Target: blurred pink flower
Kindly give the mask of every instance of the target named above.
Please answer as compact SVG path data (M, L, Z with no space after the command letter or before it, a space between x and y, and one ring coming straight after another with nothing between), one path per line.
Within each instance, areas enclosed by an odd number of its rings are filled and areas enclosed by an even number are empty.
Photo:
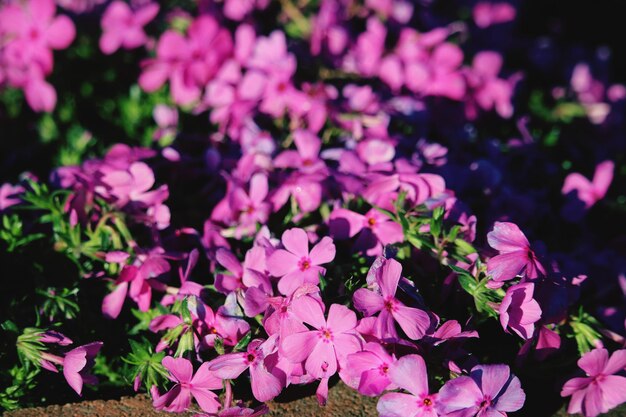
M117 0L109 4L101 19L101 24L103 32L100 39L100 48L106 55L111 54L121 47L125 49L133 49L144 45L147 40L147 36L142 28L155 18L159 10L159 5L156 3L147 3L134 11L123 1Z
M605 196L613 179L614 165L613 161L605 161L597 165L592 182L579 173L571 173L565 179L562 189L562 194L566 195L570 193L575 193L577 198L584 203L586 209L590 208Z
M516 13L516 9L511 4L507 3L479 2L474 6L473 13L473 17L475 22L478 27L483 29L496 24L506 23L515 19Z
M172 30L166 31L159 40L156 49L156 58L146 60L143 64L144 69L139 79L139 84L145 91L150 92L157 91L168 79L170 84L170 93L175 103L179 105L190 105L200 99L202 91L216 74L222 65L231 54L233 48L231 36L227 30L221 27L216 19L207 15L202 15L193 21L188 29L186 37Z

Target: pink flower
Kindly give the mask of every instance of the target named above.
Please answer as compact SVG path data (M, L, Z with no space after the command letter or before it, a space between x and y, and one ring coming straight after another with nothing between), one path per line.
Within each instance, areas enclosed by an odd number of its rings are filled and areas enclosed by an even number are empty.
M362 395L371 396L378 396L388 389L391 384L389 371L396 361L395 356L390 355L379 343L370 342L365 345L363 351L348 355L345 368L341 370L340 376L345 383L353 388L358 390Z
M300 210L305 213L311 212L319 208L325 187L322 184L327 175L325 172L318 172L310 174L302 174L296 171L286 179L275 191L271 199L275 211L277 211L292 197L296 202Z
M66 354L63 360L63 374L71 388L81 396L84 383L93 384L97 384L97 378L89 373L89 369L93 366L95 356L97 355L103 344L102 342L95 342L73 349Z
M126 169L117 169L109 166L103 167L101 171L103 175L101 181L103 185L96 188L97 192L104 197L113 198L120 207L130 202L140 202L150 206L161 203L166 199L168 195L167 186L165 185L156 190L149 191L153 186L155 182L154 174L151 168L143 162L134 162Z
M274 166L280 168L295 168L304 173L310 173L322 170L326 167L324 162L319 158L319 154L321 146L321 140L311 132L306 130L299 129L293 132L293 138L296 145L297 151L291 150L287 150L280 153L274 160Z
M0 6L0 34L5 41L0 49L0 78L6 77L9 85L23 90L27 101L34 111L52 111L56 104L56 90L43 79L51 72L53 67L52 49L64 49L68 47L75 37L75 26L67 16L55 16L56 5L53 0L30 0L22 3L16 2Z
M108 6L102 17L101 24L103 31L100 41L100 48L106 55L111 54L121 47L125 49L133 49L144 45L148 38L142 28L154 19L159 10L159 5L155 3L147 3L134 12L124 1L116 0Z
M393 321L398 323L406 335L411 339L416 340L422 338L430 325L430 316L424 311L419 309L406 306L395 297L402 270L402 265L393 259L388 259L375 273L378 290L374 291L364 288L359 289L354 293L353 300L355 308L360 311L367 317L379 312L376 323L376 330L381 338L399 338Z
M271 364L276 362L267 360L268 356L277 356L276 352L277 348L276 343L278 337L272 337L266 341L257 339L252 341L248 346L246 352L233 353L220 356L209 363L209 370L213 372L217 377L224 379L235 379L248 368L250 373L252 391L254 396L257 400L262 402L269 401L277 396L281 391L285 382L285 375L281 370Z
M249 191L246 192L242 187L236 186L229 196L230 208L236 213L238 213L238 218L239 224L235 232L237 237L253 234L256 230L257 223L265 223L267 220L271 211L271 204L267 201L268 189L267 175L260 173L256 173L250 180Z
M224 4L224 15L230 19L237 21L243 20L245 16L252 12L255 9L262 9L266 8L269 3L269 0L226 0Z
M585 177L578 173L571 173L566 178L562 188L562 194L566 195L570 193L576 194L577 198L584 203L586 209L590 208L605 196L613 179L614 165L613 161L605 161L597 165L591 182Z
M561 397L572 396L568 408L568 413L572 414L581 413L588 417L593 417L606 412L626 401L626 377L614 374L626 370L626 350L617 350L609 357L608 351L604 348L592 350L583 355L578 361L578 366L586 372L587 377L572 378L564 384L561 393Z
M288 297L265 297L267 308L263 321L263 325L266 331L270 335L279 334L281 342L289 335L308 330L296 313L304 308L297 305L303 303L307 304L313 302L318 304L320 309L324 309L324 304L319 296L319 288L311 284L305 284L298 289Z
M508 327L525 340L532 338L535 328L534 323L538 321L541 317L542 312L538 303L533 297L534 287L534 283L521 283L508 288L500 306L499 312L501 325L506 331Z
M389 374L394 384L410 393L411 394L399 393L388 393L382 396L378 402L377 409L381 417L437 417L437 413L435 409L437 402L437 394L429 394L427 370L425 363L422 357L418 355L407 355L398 360L389 370Z
M515 19L516 13L516 9L510 4L504 3L480 2L475 5L473 12L473 17L475 22L478 27L483 29L496 24L506 23Z
M499 251L499 255L492 257L487 264L487 272L498 285L503 281L509 280L518 275L522 275L530 280L546 274L545 269L535 256L526 237L516 224L507 222L496 222L492 231L487 236L489 245L493 248Z
M216 19L208 15L202 15L192 22L187 32L187 38L172 30L166 31L158 41L155 59L145 60L145 68L139 79L139 84L146 92L153 92L160 88L169 79L171 96L176 104L183 105L189 105L200 99L202 91L216 74L222 65L232 53L232 39L227 30L221 27Z
M146 255L142 255L143 261L138 262L138 265L126 265L122 270L116 282L117 285L113 292L104 297L102 304L102 311L105 316L109 318L117 318L120 313L127 294L137 303L141 311L146 311L149 309L152 297L152 289L153 279L169 271L170 267L169 263L158 253Z
M502 67L502 56L496 52L488 51L484 51L477 54L473 59L472 68L467 71L467 81L472 93L472 100L467 101L467 111L468 117L472 119L476 117L476 111L474 103L483 110L488 111L495 110L502 118L510 118L513 113L513 107L511 102L515 85L519 76L514 76L507 80L497 77Z
M319 274L324 274L326 270L319 265L333 261L335 254L335 246L331 238L327 237L322 238L309 252L307 234L303 229L293 228L284 232L281 239L284 249L277 250L267 259L267 266L270 274L281 278L278 284L278 289L282 294L289 295L304 283L318 284L319 280Z
M404 240L404 234L401 225L393 221L386 215L375 209L371 209L364 215L353 212L347 209L340 208L334 210L329 217L329 226L331 235L337 239L342 239L351 238L359 234L354 247L359 250L365 250L367 255L372 256L381 255L384 245L400 242Z
M174 387L163 395L153 395L153 406L158 410L164 410L172 412L182 412L188 409L191 403L191 396L195 399L202 410L209 413L216 412L220 406L218 396L210 390L222 389L222 381L210 372L208 362L202 364L194 376L192 364L186 359L167 356L162 361L163 366L170 372L170 379L176 383Z
M517 377L511 374L508 365L478 365L471 369L470 376L461 376L447 382L441 389L438 396L437 411L441 417L476 417L506 416L508 412L513 412L521 409L525 401L525 394Z
M14 186L8 183L0 185L0 212L4 211L9 207L19 204L21 201L19 197L25 190L22 186L18 185Z
M343 305L331 304L327 319L325 319L321 307L314 302L294 304L294 313L304 322L312 326L314 330L299 332L286 337L281 346L281 352L290 360L295 363L304 362L306 372L317 379L327 379L336 373L345 363L346 357L350 354L361 350L361 341L355 329L357 323L355 313Z

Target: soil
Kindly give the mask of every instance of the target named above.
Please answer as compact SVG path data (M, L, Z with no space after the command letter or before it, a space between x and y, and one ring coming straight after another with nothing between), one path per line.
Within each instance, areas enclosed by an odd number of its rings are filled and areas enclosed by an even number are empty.
M339 383L329 389L328 405L324 407L319 406L314 394L304 391L292 390L284 393L275 401L269 403L270 417L376 417L376 399L362 396L342 383ZM118 400L99 400L18 410L5 413L5 417L162 417L169 416L192 417L194 413L185 413L175 414L155 411L148 396L144 394L131 397L123 397ZM607 417L626 417L626 407L622 406L605 415ZM553 417L563 417L568 416L565 410L561 410ZM293 401L294 395L311 394L298 399Z
M285 393L275 401L269 403L270 412L268 416L285 417L365 417L376 416L376 399L364 397L341 383L329 388L329 399L326 407L320 407L313 392L295 389ZM5 417L162 417L169 416L192 417L194 413L181 413L177 414L155 411L148 396L144 394L131 397L123 397L118 400L100 400L17 410L5 413ZM290 399L303 395L308 395L295 401Z

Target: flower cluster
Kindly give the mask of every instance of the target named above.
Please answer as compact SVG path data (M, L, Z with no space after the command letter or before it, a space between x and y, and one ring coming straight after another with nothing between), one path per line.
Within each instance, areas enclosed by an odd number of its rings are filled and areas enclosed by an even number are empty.
M61 50L67 48L75 38L75 27L71 19L63 15L56 15L56 6L53 0L32 0L22 4L17 2L4 3L0 7L0 85L7 84L12 87L22 89L31 108L36 111L50 111L56 106L57 96L54 87L45 80L53 68L53 50Z
M518 11L510 2L472 2L471 12L459 22L424 4L402 0L324 0L306 3L230 0L194 4L170 11L166 3L116 0L100 7L80 1L67 8L101 18L95 52L110 62L133 62L134 78L120 109L149 126L140 144L113 143L104 154L54 168L48 184L31 174L0 187L1 241L7 252L35 256L38 247L55 262L70 262L77 275L70 285L33 267L34 282L50 283L35 293L37 321L20 330L16 312L2 327L15 336L19 360L56 373L60 365L70 387L80 394L84 383L93 383L89 368L115 382L130 380L150 393L156 410L198 412L208 416L262 415L269 410L263 403L289 395L295 385L314 385L320 405L328 403L330 385L339 379L363 396L376 397L379 416L490 417L540 407L541 394L571 398L568 411L594 417L624 402L626 265L619 260L623 231L607 229L599 218L625 209L614 185L624 181L623 86L593 79L589 65L580 63L553 89L549 104L540 93L531 95L526 106L517 86L536 82L530 69L509 63L511 52L485 39L490 31L511 31ZM29 0L0 7L0 84L22 89L33 110L53 111L55 90L43 80L52 70L51 49L66 49L75 35L70 18L56 15L53 1ZM122 359L107 352L94 362L103 342L93 342L58 355L50 353L73 343L58 330L75 338L79 309L120 331L116 339L97 338L120 348ZM606 146L572 145L558 135L575 135L572 120L604 134ZM559 357L571 358L552 365L559 370L541 380L547 394L536 391L537 372ZM73 110L64 109L41 120L39 128ZM575 359L587 376L558 380L575 372ZM245 404L239 397L247 388L254 399ZM103 100L102 115L116 112ZM31 368L17 365L25 376Z

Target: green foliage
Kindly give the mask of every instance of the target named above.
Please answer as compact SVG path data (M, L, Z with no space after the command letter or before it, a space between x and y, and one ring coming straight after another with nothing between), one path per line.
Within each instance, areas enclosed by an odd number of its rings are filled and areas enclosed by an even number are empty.
M164 352L157 353L153 351L151 342L144 338L141 341L129 340L131 351L127 356L123 357L123 361L129 365L128 370L128 374L133 381L138 378L147 391L153 386L162 386L167 379L168 373L163 366L161 362L165 356Z
M602 328L599 322L593 316L586 312L580 307L577 313L571 316L569 324L571 326L578 350L581 355L597 347L601 341L602 337L598 330L596 330Z

